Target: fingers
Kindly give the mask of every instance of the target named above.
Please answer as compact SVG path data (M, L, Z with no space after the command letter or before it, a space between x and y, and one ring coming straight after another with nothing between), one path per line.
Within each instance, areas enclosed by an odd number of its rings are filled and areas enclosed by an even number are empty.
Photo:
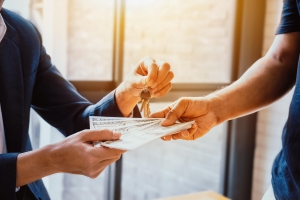
M160 97L164 95L170 91L172 87L172 84L169 82L166 86L159 91L155 93L154 92L154 96L157 98Z
M204 131L206 132L200 131L199 130L192 135L190 136L192 137L189 137L185 140L195 140L203 136L208 132Z
M187 102L180 99L181 100L176 101L174 107L170 110L166 116L164 121L160 124L163 126L167 126L172 125L183 115L185 111L187 106Z
M172 135L172 139L176 140L181 139L186 140L190 140L191 138L194 139L194 135L197 130L197 125L195 124L193 124L191 128L187 130L182 131L179 133Z
M172 135L172 139L174 140L183 139L189 137L189 131L188 130L184 130L180 132Z
M149 118L165 118L166 114L166 112L167 114L169 110L165 110L167 109L160 111L150 114Z
M103 147L97 148L93 148L90 150L90 154L95 157L96 157L100 160L112 159L119 158L122 154L126 152L127 151L115 149L111 149L106 147L101 146Z
M92 142L95 141L103 141L108 140L108 141L112 140L116 140L120 138L121 134L120 132L114 132L110 130L106 129L102 130L84 130L78 133L77 133L81 139L81 140L86 141Z
M169 106L166 108L160 111L153 113L148 117L152 118L165 118L170 110L171 110L172 105L170 106Z
M117 161L120 157L119 158L109 159L102 161L91 167L91 169L89 169L86 175L91 178L96 178L103 172L106 167L113 163Z
M156 81L158 85L162 83L166 78L169 73L171 68L169 64L163 61L156 61L156 62L159 67L158 71L158 75Z
M168 71L167 76L166 74L166 78L165 76L164 79L160 82L158 86L152 90L152 94L153 92L154 94L158 92L159 92L169 84L174 77L174 73L172 71Z
M152 58L145 58L141 65L143 70L147 72L146 85L149 87L154 88L158 85L157 83L158 69L159 71L158 66Z
M165 136L161 138L162 140L166 141L170 141L172 138L172 136L170 135L166 136Z

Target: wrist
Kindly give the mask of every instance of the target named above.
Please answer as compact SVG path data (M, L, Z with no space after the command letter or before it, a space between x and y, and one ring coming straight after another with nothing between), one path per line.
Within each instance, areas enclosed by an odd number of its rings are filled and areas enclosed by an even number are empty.
M214 114L216 118L216 125L218 125L222 123L227 120L223 113L224 111L223 101L222 100L220 96L216 93L212 93L205 97L207 99L208 103L209 110L214 113Z
M124 83L121 83L121 85L119 85L115 92L115 99L118 106L123 116L127 116L130 115L130 114L136 105L140 100L140 97L138 96L133 95L130 91L127 91L124 85Z
M46 146L39 149L19 154L17 160L17 174L16 187L19 187L27 184L42 178L44 177L58 172L53 166L51 162L50 152L49 150L50 146Z

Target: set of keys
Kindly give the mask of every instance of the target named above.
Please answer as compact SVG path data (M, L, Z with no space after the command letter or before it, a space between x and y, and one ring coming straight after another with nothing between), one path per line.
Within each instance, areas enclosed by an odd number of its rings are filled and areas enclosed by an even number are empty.
M151 112L150 111L150 106L149 102L151 98L152 95L148 87L144 86L146 87L141 91L140 95L141 101L141 105L140 112L144 111L143 112L143 116L146 118L149 117L149 116Z

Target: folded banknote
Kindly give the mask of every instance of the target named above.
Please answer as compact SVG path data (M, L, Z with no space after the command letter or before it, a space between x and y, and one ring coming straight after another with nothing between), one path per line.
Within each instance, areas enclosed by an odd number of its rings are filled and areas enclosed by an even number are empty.
M100 141L94 143L95 147L103 146L111 148L119 149L124 150L131 150L139 147L158 138L171 134L173 134L190 128L195 123L194 121L182 123L176 123L173 125L167 127L161 126L161 122L165 119L159 118L127 118L107 117L103 117L91 116L89 120L90 120L90 129L95 129L99 130L104 129L121 132L122 134L119 140L111 141Z

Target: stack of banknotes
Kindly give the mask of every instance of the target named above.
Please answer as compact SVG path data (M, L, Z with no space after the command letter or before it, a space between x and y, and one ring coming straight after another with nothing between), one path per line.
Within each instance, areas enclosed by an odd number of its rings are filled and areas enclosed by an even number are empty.
M166 127L161 126L161 122L165 119L157 118L126 118L106 117L102 117L90 116L90 129L97 129L95 130L108 129L114 131L121 132L122 134L121 139L114 141L103 141L95 142L94 145L96 147L103 146L111 148L119 149L124 150L131 150L141 146L156 139L161 137L179 132L183 130L189 129L194 123L194 121L183 123L177 123L173 125Z

